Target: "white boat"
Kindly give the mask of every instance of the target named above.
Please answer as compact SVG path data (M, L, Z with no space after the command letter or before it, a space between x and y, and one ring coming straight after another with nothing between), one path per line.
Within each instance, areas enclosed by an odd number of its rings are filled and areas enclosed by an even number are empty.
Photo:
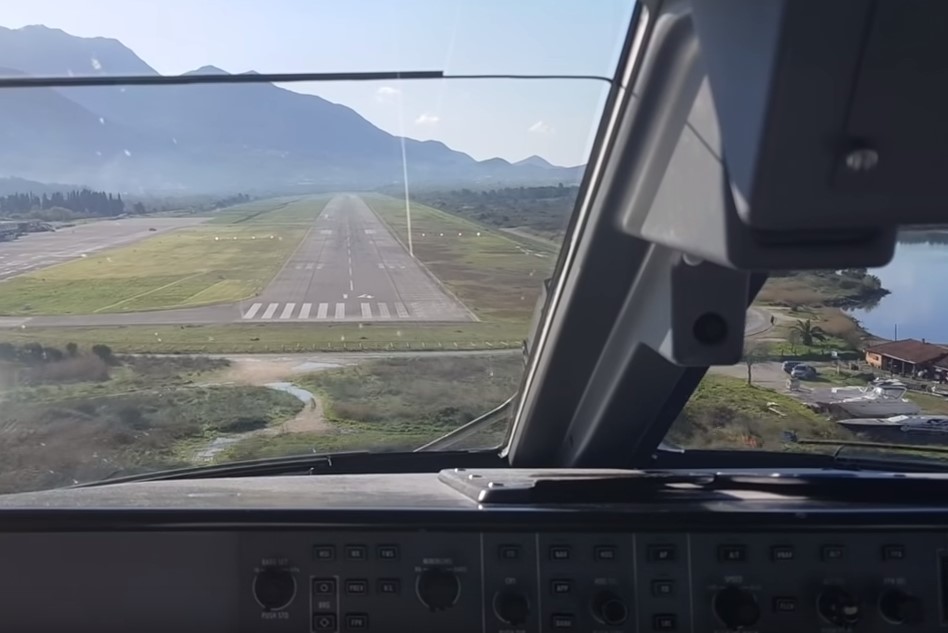
M917 404L904 397L907 390L905 386L894 384L876 384L860 389L854 393L859 395L850 396L846 391L836 395L846 396L830 404L832 408L851 418L884 418L901 415L912 415L920 413L921 409Z
M948 444L948 416L930 415L898 415L885 418L859 418L839 420L838 424L850 431L871 440L907 444Z
M864 386L850 386L834 387L829 391L842 397L857 396L871 393L875 387L898 387L905 388L906 386L903 382L897 379L886 379L878 378Z

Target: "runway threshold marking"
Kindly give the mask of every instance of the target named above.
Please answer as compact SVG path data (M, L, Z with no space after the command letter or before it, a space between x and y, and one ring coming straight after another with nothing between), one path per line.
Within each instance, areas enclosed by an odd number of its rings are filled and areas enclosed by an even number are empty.
M317 316L318 319L324 319L327 317L328 309L328 303L320 303L318 307Z
M361 312L363 318L372 318L371 304L364 301L361 305Z
M263 314L261 318L268 320L272 318L277 309L279 305L278 303L270 303Z
M335 303L335 311L334 318L341 319L345 317L345 303Z
M380 317L385 318L390 318L390 312L388 307L386 303L379 303L378 306Z
M292 313L296 305L295 303L287 303L284 308L280 316L280 319L289 319L292 315Z
M247 312L243 315L242 319L251 319L255 316L262 306L262 303L254 303Z
M298 316L299 319L309 319L311 310L312 306L312 303L302 303L300 312Z
M400 302L395 303L396 312L399 318L407 318L409 315L407 310L404 304Z

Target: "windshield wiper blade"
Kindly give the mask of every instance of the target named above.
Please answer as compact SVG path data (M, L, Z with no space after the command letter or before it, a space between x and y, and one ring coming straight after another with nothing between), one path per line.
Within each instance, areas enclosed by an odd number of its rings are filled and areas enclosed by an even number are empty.
M498 468L506 464L494 450L448 451L425 454L410 452L382 452L360 451L276 457L203 466L179 468L107 479L70 486L78 488L137 482L289 475L388 473L437 472L446 468L457 467Z
M453 446L474 435L488 425L496 421L509 411L516 396L515 394L493 409L463 425L415 449L414 452L423 452L442 451Z
M836 467L853 467L877 470L887 468L891 469L937 471L948 471L948 459L924 456L917 453L932 453L948 455L948 447L907 444L897 444L852 440L835 440L800 438L793 438L793 444L835 446L837 447L830 457ZM845 449L872 449L871 453L844 454ZM915 455L885 455L886 450L900 453L909 452Z

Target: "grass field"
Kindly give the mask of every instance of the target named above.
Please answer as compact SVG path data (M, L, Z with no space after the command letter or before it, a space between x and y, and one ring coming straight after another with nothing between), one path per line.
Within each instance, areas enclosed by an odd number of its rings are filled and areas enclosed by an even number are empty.
M0 286L0 314L20 316L46 314L87 314L109 312L126 312L196 306L249 298L261 290L277 272L305 234L308 227L325 204L325 198L280 200L250 203L222 211L212 220L218 223L190 227L14 278Z
M557 251L555 246L484 227L451 214L413 202L411 216L414 253L422 263L484 321L500 321L516 323L521 326L521 337L526 334L527 323L533 312L542 281L552 273ZM403 201L387 197L365 195L364 199L396 233L407 245L407 223Z
M682 447L701 449L743 448L763 450L781 450L787 447L782 432L793 431L801 438L824 439L841 439L848 437L837 429L835 424L816 414L791 397L763 387L751 386L743 379L707 374L669 432L668 440ZM793 450L808 450L795 445ZM782 414L775 413L774 408Z
M119 357L93 380L86 369L101 361L86 349L80 349L77 356L51 362L23 356L0 362L0 375L33 378L30 382L8 381L2 384L3 415L0 421L0 450L5 458L0 463L0 493L55 487L122 475L190 465L195 449L204 446L217 435L249 431L285 421L302 410L302 403L291 395L263 387L216 385L218 373L230 365L228 360L196 357Z
M105 342L119 353L226 353L387 350L493 349L519 347L522 342L525 326L519 323L503 322L474 322L451 324L412 324L394 325L341 323L335 324L250 324L81 327L55 328L0 328L0 341L21 344L34 342L61 348L71 341L86 346Z
M500 404L517 389L523 367L522 360L515 355L465 357L426 357L373 361L339 370L317 372L296 382L301 386L320 395L332 432L316 434L290 434L244 440L223 454L222 460L344 450L409 450L438 437ZM498 446L506 431L506 424L497 424L477 439L479 448Z

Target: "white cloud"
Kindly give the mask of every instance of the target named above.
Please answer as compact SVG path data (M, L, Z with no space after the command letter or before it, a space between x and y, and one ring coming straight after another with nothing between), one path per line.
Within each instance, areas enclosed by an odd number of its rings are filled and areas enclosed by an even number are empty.
M394 99L394 97L400 94L400 90L392 86L381 86L376 90L375 99L380 102L388 102Z
M414 120L415 125L435 125L440 121L440 117L436 115L431 114L427 113L423 113Z
M550 125L546 123L541 120L540 119L528 128L528 132L532 133L541 134L551 134L555 131Z

